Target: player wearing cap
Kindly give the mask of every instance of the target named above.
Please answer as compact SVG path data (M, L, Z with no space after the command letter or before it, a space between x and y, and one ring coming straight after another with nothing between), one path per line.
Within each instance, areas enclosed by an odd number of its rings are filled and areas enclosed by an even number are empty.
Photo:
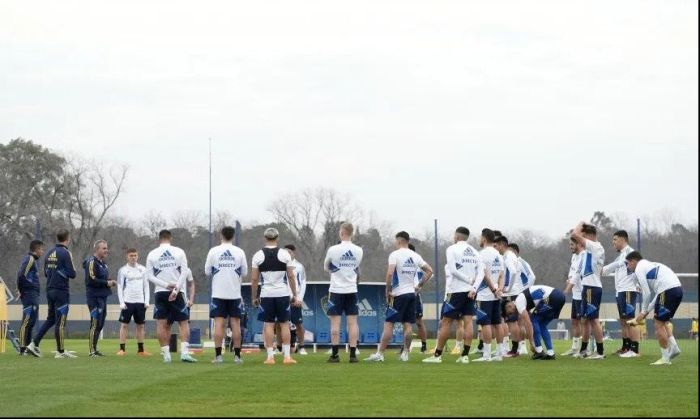
M146 311L149 306L150 291L149 282L146 278L146 268L142 265L138 264L138 251L134 248L127 249L127 264L120 268L117 275L117 292L121 310L119 321L121 325L119 337L120 341L120 349L116 354L123 357L126 353L126 341L128 334L128 326L131 321L132 317L136 326L136 333L138 349L137 355L142 356L150 356L152 355L144 350L145 328L145 319Z

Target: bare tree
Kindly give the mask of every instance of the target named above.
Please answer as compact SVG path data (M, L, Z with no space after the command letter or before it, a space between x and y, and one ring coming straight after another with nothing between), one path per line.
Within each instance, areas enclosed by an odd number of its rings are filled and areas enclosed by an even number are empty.
M140 223L140 227L145 233L151 237L156 237L159 231L167 227L167 219L160 212L153 210L149 210L144 216Z
M197 230L197 228L205 224L203 223L204 218L203 214L199 211L195 210L182 210L175 213L172 218L172 223L175 228L181 228L190 231L193 235Z

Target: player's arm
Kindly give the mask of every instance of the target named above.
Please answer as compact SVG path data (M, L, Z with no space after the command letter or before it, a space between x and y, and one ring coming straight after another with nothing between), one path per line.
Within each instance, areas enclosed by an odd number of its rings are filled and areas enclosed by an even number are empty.
M359 265L355 268L356 278L356 284L358 284L360 283L361 275L361 270Z
M117 274L117 293L120 306L121 310L126 308L126 306L124 302L124 285L125 280L122 269L120 269ZM146 283L146 281L142 282Z
M195 294L195 281L193 277L192 276L190 281L189 279L187 282L188 303L188 307L190 307L194 304Z
M180 268L180 274L176 285L174 289L173 288L173 292L176 296L182 289L184 289L187 285L188 276L191 275L191 271L188 273L188 263L184 251L181 255Z
M17 285L16 289L19 295L21 295L22 289L22 283L27 280L28 273L31 268L31 264L33 260L31 256L25 260L23 260L18 271L17 278Z
M259 305L258 288L260 272L258 267L254 263L251 270L251 297L252 303L254 307L258 307Z
M212 250L210 250L207 255L207 257L205 262L204 271L205 277L211 278L212 277L211 272L212 272L213 260L213 254Z
M586 223L582 220L573 230L571 234L571 238L572 238L576 241L581 244L585 244L586 240L582 233L583 225Z
M72 254L67 250L64 249L60 252L57 251L58 263L59 268L58 270L59 274L63 276L67 279L74 279L77 274L73 263Z
M387 268L387 270L385 278L385 297L387 301L389 301L391 296L392 284L392 280L393 274L395 271L396 265L394 264L389 264Z
M146 270L145 274L148 281L156 285L166 289L171 288L169 283L156 277L153 273L154 268L153 263L151 259L147 259L146 264Z
M624 265L624 259L623 261L619 261L615 260L609 264L603 266L602 273L604 275L608 275L613 273L622 266Z
M356 284L359 284L361 279L361 270L360 266L363 256L363 249L358 247L357 256L357 267L355 268L356 278Z
M241 280L248 274L248 266L245 253L241 250L241 265L240 263L241 272L240 276Z
M655 301L656 296L652 296L652 294L646 279L646 273L643 268L642 263L638 263L635 272L636 277L639 278L638 283L640 287L642 294L641 312L637 316L636 321L639 322L647 317L648 313L653 309Z
M306 276L305 268L302 266L300 266L299 272L296 273L297 275L298 284L300 288L299 291L299 295L298 297L299 301L303 301L304 299L307 285L306 282L307 281Z
M148 280L144 280L142 281L143 285L144 299L144 304L146 308L148 308L150 304L150 287L149 282ZM145 275L145 270L144 273Z
M94 258L89 261L87 268L87 274L89 279L92 283L101 287L108 288L109 286L109 281L105 279L99 278L96 276L95 262Z
M451 275L455 278L459 279L460 281L469 283L469 278L462 272L458 270L456 266L457 264L457 260L453 252L448 249L446 252L446 257L447 265Z
M476 273L476 277L473 284L474 290L478 290L482 283L485 277L485 271L486 273L485 267L480 257L478 255L477 260ZM470 298L475 298L476 291L470 291L468 294Z
M422 289L427 282L431 279L433 275L433 271L431 266L428 264L424 262L424 264L421 268L421 269L424 273L424 277L423 278L419 283L417 288Z
M507 292L511 291L515 281L519 280L518 279L517 259L514 260L514 257L510 257L508 258L504 258L504 263L507 269L507 271L511 273L508 279L508 285L503 284L503 291Z
M332 274L333 270L331 267L331 262L330 249L328 249L324 261L324 271L325 271Z

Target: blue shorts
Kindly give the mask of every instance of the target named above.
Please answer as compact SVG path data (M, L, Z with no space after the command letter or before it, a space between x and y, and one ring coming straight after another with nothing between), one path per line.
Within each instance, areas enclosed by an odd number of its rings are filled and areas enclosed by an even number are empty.
M303 316L302 307L299 307L291 306L290 313L290 320L293 324L298 325L303 323Z
M261 298L258 319L266 323L273 323L277 322L284 323L289 321L290 317L290 299L289 295L284 297L267 297Z
M670 321L674 316L683 298L683 291L682 287L675 287L662 292L657 296L654 309L654 319L665 322Z
M413 293L409 293L390 298L386 311L386 322L395 323L415 323L416 319L416 295Z
M358 315L359 311L357 304L358 302L357 293L342 294L330 293L328 300L327 311L327 315L331 316L334 315L338 316L344 314L347 316L352 315Z
M617 292L616 299L619 316L620 319L627 320L635 318L636 303L639 293L635 291L627 291L623 292Z
M506 312L506 304L509 302L514 302L517 297L517 295L513 296L505 296L501 298L500 305L501 316L507 323L514 322L518 322L518 316L517 311L509 316Z
M491 325L496 325L501 324L502 320L501 317L500 304L500 300L495 300L491 301L476 301L476 308L477 324L482 326Z
M241 318L242 304L242 299L228 299L212 298L210 304L210 309L209 318Z
M166 291L163 291L155 293L155 304L153 318L159 320L166 320L170 323L185 321L189 320L189 309L185 301L183 293L179 293L174 301L170 301L168 300L170 292Z
M562 309L565 303L566 299L565 295L558 289L554 289L549 296L540 301L533 311L532 318L536 320L542 324L559 318Z
M121 310L119 320L119 322L126 324L130 323L133 316L135 324L140 325L145 324L145 319L146 309L144 303L125 303L126 307L125 309Z
M602 288L600 287L583 286L582 297L582 310L581 317L585 319L598 319L601 301L602 293Z
M582 300L578 299L572 299L571 306L571 319L579 320L582 316Z
M423 306L422 299L420 294L416 294L416 309L415 311L416 315L416 319L421 319L423 316Z
M475 300L469 297L467 292L461 292L459 293L455 293L447 294L445 301L443 303L441 314L441 318L445 317L458 320L465 316L475 316Z

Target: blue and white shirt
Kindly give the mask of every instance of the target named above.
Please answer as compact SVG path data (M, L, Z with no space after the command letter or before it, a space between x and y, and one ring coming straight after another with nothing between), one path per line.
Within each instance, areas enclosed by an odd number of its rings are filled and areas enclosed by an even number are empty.
M477 286L482 282L484 275L484 268L480 253L465 241L460 241L448 247L446 251L446 274L448 274L446 282L446 293L448 294L475 291Z
M148 280L155 284L155 293L162 292L170 292L167 285L172 284L181 292L186 286L187 276L184 268L188 268L187 259L184 251L178 247L170 245L169 243L162 243L159 247L149 252L146 262L146 272Z
M427 264L419 254L407 248L400 248L391 253L388 259L388 265L394 267L391 284L391 295L395 297L406 294L415 293L415 281L418 272L422 270Z
M503 258L495 248L491 246L485 246L480 253L484 271L487 272L490 277L490 281L497 287L500 275L504 273L504 263ZM489 289L488 285L484 279L478 287L476 301L494 301L498 300L494 292Z
M535 274L528 262L521 257L518 257L518 267L520 279L520 283L522 284L522 290L527 289L533 285L534 285L536 278Z
M581 258L585 252L583 250L580 254L573 253L571 259L571 263L569 272L567 282L572 285L572 300L582 300L582 289L580 269L580 263Z
M582 285L586 286L602 288L601 275L604 263L605 252L603 246L598 242L585 239L585 249L580 261L580 269Z
M615 282L615 289L617 293L621 292L636 291L638 282L634 272L628 271L626 263L626 256L635 250L628 245L621 250L615 260L611 263L603 267L602 275L607 275L614 272Z
M357 293L357 279L359 275L363 253L363 249L349 241L344 241L339 244L330 247L327 252L324 262L324 269L330 273L330 283L329 292L340 294L344 294Z
M504 275L504 296L517 296L524 288L520 280L520 274L519 267L520 269L518 258L512 250L507 249L502 256L504 261L504 266L505 270Z
M127 264L120 268L117 274L117 292L120 305L128 303L139 303L149 305L150 291L149 282L146 278L146 268L138 263L133 266Z
M670 268L663 264L642 259L638 262L635 270L636 278L638 277L643 296L642 310L647 312L652 312L658 295L669 289L681 286L681 282L677 276Z
M293 269L295 274L297 294L298 300L303 301L305 294L307 283L306 285L307 280L306 273L304 266L299 262L295 259L293 259L291 265ZM293 294L290 287L289 292L291 298Z
M212 248L208 253L204 269L205 273L211 280L211 297L214 298L230 300L241 298L241 288L242 278L247 275L248 267L245 253L242 249L230 243L223 243L220 245Z

